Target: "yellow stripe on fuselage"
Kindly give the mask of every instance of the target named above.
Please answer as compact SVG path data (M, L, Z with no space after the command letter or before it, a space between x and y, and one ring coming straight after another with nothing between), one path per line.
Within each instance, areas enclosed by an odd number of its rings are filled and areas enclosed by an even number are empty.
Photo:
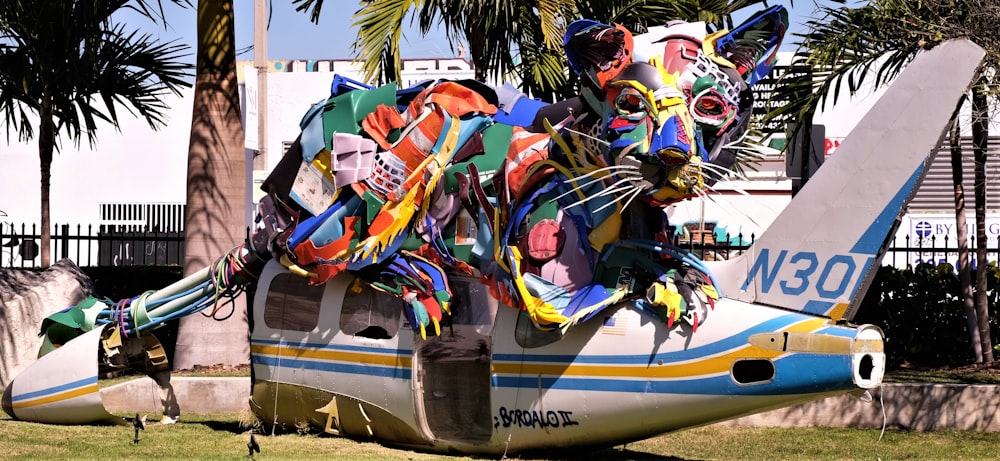
M412 358L408 356L401 356L396 354L395 350L387 350L386 354L332 350L312 349L290 346L254 345L250 348L254 354L268 355L279 357L343 362L409 368L412 362Z
M648 378L686 378L724 373L728 373L733 360L743 357L751 357L757 359L772 359L785 354L785 352L768 350L748 344L722 354L692 361L663 365L649 365L645 364L629 365L548 364L538 363L528 363L494 362L493 373L515 375L520 374L601 377ZM809 319L790 326L782 331L797 332L812 332L826 325L828 319Z
M90 385L43 397L21 401L12 402L13 409L21 408L25 408L52 403L58 402L97 392L99 392L99 386L95 383Z
M661 379L682 378L728 373L733 361L743 357L751 357L757 359L772 359L786 354L786 352L765 349L748 344L715 356L698 358L691 361L661 365L638 364L634 365L547 364L541 363L494 362L492 373L514 375L522 374L541 375L603 377L634 378L657 378ZM394 350L387 350L386 354L322 349L309 349L295 346L253 345L251 349L254 354L301 359L306 359L409 368L412 364L412 357L396 355ZM813 332L827 325L828 319L818 318L801 321L778 331L801 332Z

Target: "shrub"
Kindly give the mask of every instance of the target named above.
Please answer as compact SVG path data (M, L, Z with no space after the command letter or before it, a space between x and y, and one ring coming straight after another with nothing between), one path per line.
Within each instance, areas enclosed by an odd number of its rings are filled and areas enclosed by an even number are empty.
M974 361L958 275L953 266L947 263L936 266L922 263L907 269L899 269L886 265L879 269L854 320L858 324L870 323L882 328L886 336L886 350L890 369L906 364L919 367L963 366ZM988 279L988 303L990 311L991 338L995 340L1000 330L996 308L998 271L995 263L991 263Z

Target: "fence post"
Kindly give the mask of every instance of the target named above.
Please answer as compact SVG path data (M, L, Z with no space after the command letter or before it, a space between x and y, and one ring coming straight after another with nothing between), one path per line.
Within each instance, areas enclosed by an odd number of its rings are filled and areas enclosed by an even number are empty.
M5 238L13 236L11 235L5 235L4 231L5 225L4 223L0 223L0 245L6 244ZM0 250L0 267L4 267L3 255L5 256L4 252ZM14 228L13 222L11 225L11 234L13 234ZM0 249L4 250L8 247L4 246L0 246ZM12 247L10 251L13 251Z
M973 232L970 236L969 256L971 268L973 271L977 270L978 264L978 249L976 241L976 236Z
M69 224L64 224L60 226L60 233L61 231L60 240L61 244L60 259L67 259L69 256L68 248L69 246L69 240L68 236L69 230Z
M77 264L82 264L81 255L82 237L81 239L82 226L79 224L77 224L77 230L76 234L77 238L76 253L76 258ZM90 240L87 241L88 249L88 258L87 265L92 265L92 259L90 251L91 249ZM92 236L92 232L88 230L88 236ZM91 227L88 224L88 229Z

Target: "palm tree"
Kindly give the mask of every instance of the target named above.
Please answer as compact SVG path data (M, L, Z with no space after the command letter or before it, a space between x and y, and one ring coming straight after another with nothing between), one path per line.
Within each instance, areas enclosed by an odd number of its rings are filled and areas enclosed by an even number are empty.
M949 134L952 174L955 194L956 236L958 247L958 258L956 268L959 274L959 283L961 290L961 297L967 321L967 328L970 333L970 342L976 362L982 362L983 358L975 302L969 257L964 184L964 174L962 162L961 128L958 123L953 123Z
M765 0L715 0L709 1L687 0L627 0L611 1L555 0L539 1L461 0L425 1L415 0L364 0L354 17L359 28L358 38L354 45L356 54L363 62L367 79L383 82L398 80L400 69L399 45L404 21L416 21L422 33L426 34L439 23L453 43L467 42L477 80L519 80L523 92L547 101L574 95L573 83L566 74L567 63L562 47L562 35L567 23L579 18L590 18L609 23L617 22L640 34L647 26L665 24L668 20L679 19L704 21L716 28L733 27L733 12L756 5L764 4ZM323 0L293 0L297 10L309 13L314 23L319 21Z
M6 0L0 3L0 109L7 126L8 137L15 131L20 142L29 142L37 136L41 175L41 267L50 266L51 217L49 212L51 167L54 152L60 149L60 137L64 136L77 145L84 136L92 147L96 143L98 121L105 121L118 130L118 108L123 107L131 114L142 116L154 130L163 126L166 106L161 99L169 93L178 95L181 89L191 85L186 80L192 67L182 61L188 46L172 42L159 43L150 35L128 30L112 16L124 8L138 11L152 20L162 19L162 11L147 0L113 0L98 2L87 0ZM183 5L183 0L172 0Z
M189 275L211 264L244 241L249 212L248 175L235 64L235 44L233 0L199 0L197 8L197 67L188 163L184 272ZM195 365L244 364L249 362L249 348L245 298L239 297L212 317L222 317L225 321L199 315L186 316L180 322L173 363L175 369L191 368Z
M785 98L806 89L808 95L768 114L768 118L791 116L795 120L807 120L832 94L834 103L845 79L852 94L873 78L875 87L887 85L918 52L950 39L968 38L987 50L984 70L972 89L971 108L973 116L972 134L976 161L976 176L977 266L975 312L968 312L970 324L978 326L979 341L972 340L978 362L993 362L986 291L985 186L985 160L988 132L985 122L987 98L997 96L997 86L993 83L1000 59L1000 5L988 0L970 0L963 2L940 0L913 2L905 0L874 0L859 8L819 8L819 18L807 22L808 29L796 53L795 60L811 68L815 78L781 86L775 97ZM956 218L965 216L964 201L956 197ZM952 145L953 156L961 156L960 146ZM805 128L802 123L796 123L792 133Z

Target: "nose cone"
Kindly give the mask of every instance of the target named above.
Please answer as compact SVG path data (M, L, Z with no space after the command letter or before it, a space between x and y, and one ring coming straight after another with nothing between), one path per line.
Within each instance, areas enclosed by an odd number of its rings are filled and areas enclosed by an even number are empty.
M99 354L101 335L105 328L114 328L114 323L102 328L96 328L68 342L61 347L45 355L25 369L12 380L3 394L3 407L5 412L18 420L53 424L87 424L106 421L116 422L122 419L112 415L104 408L98 383Z
M871 325L864 325L859 327L851 346L851 352L854 383L859 387L865 389L871 389L881 384L884 376L886 361L884 350L884 335L878 327Z

